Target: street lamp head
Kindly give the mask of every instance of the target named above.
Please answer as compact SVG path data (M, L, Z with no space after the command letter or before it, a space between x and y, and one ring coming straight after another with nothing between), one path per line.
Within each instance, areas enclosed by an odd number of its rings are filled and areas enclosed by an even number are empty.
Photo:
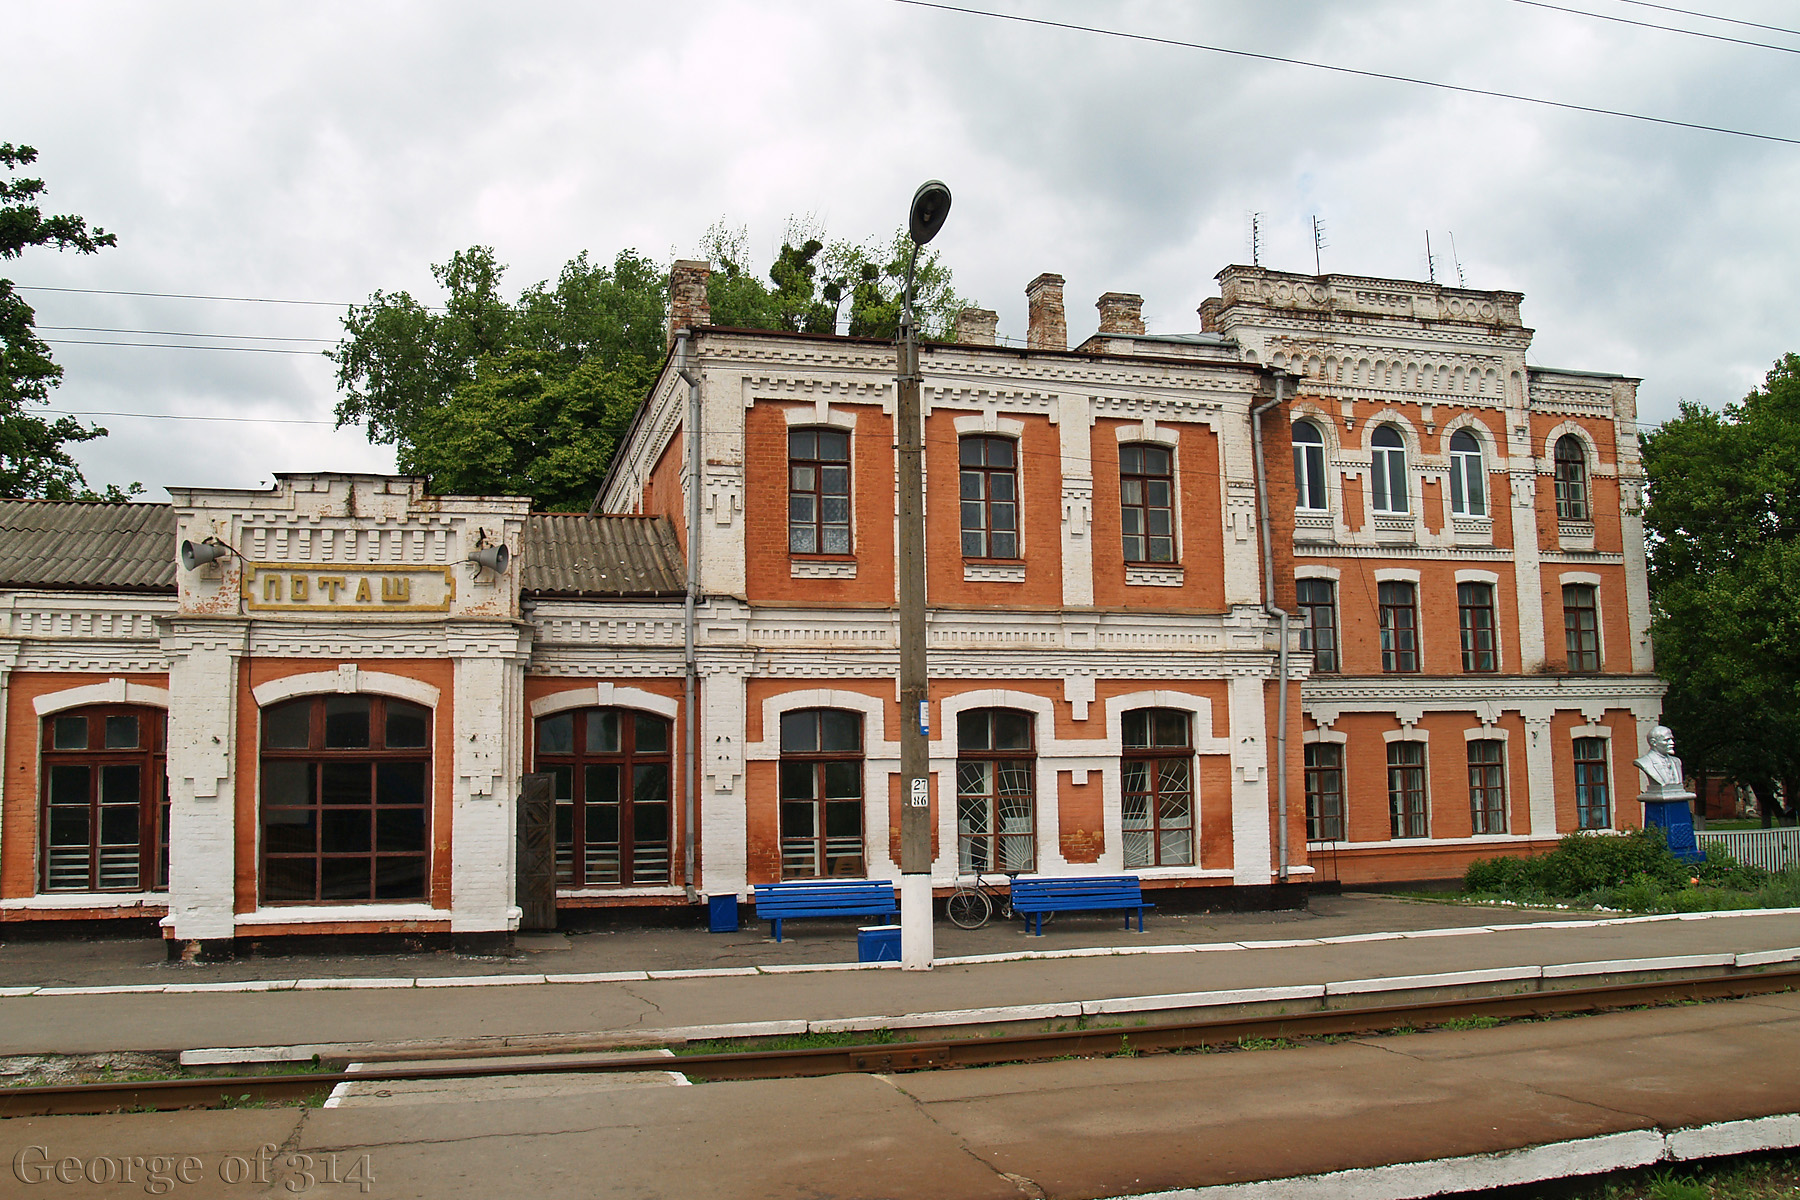
M951 193L945 184L938 180L929 180L918 188L912 200L909 218L909 235L916 245L923 246L931 241L943 226L951 205Z

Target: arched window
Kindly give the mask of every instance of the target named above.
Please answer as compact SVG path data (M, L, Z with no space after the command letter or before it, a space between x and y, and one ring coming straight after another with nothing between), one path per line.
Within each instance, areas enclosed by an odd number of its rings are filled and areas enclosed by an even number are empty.
M1120 446L1120 489L1124 559L1130 563L1171 563L1175 561L1172 454L1165 446L1132 444Z
M537 721L536 768L555 777L556 821L555 859L558 885L569 887L668 884L671 865L671 777L670 722L657 715L625 709L597 708L553 714Z
M863 831L863 763L862 714L839 709L805 709L784 713L780 719L781 751L779 786L781 853L781 874L784 879L828 876L859 877L865 874Z
M849 434L839 429L797 429L789 432L790 508L790 553L803 554L821 553L846 555L851 553Z
M358 694L332 694L303 697L263 709L261 764L262 900L267 903L312 903L328 901L417 900L427 898L431 715L428 709L402 700Z
M1294 424L1292 433L1297 501L1296 508L1312 511L1324 511L1328 509L1323 435L1312 422L1303 420Z
M996 708L965 711L958 718L958 795L957 802L959 869L965 873L986 871L1029 872L1035 868L1035 757L1032 714L1019 710Z
M1485 485L1486 475L1482 459L1481 444L1467 428L1457 430L1450 439L1450 485L1452 514L1478 517L1486 515Z
M1580 438L1572 434L1566 434L1557 440L1554 450L1554 488L1558 520L1583 521L1591 520L1588 493L1588 475L1585 448Z
M1371 486L1372 509L1377 513L1404 514L1409 513L1408 480L1404 442L1399 432L1391 424L1376 427L1371 436L1372 457Z
M1018 534L1018 493L1015 443L1010 438L994 436L965 436L959 441L962 552L964 557L1011 559L1019 557Z
M42 721L41 886L45 892L166 890L168 877L168 800L164 745L166 714L162 709L103 704L46 715Z
M1132 710L1123 714L1122 733L1121 792L1124 866L1139 867L1192 865L1194 861L1194 812L1193 757L1190 715L1183 711L1161 708Z

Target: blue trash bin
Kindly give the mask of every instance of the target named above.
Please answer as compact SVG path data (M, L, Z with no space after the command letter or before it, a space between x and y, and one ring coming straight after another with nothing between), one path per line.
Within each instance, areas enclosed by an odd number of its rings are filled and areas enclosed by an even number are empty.
M858 937L859 962L899 962L901 958L901 925L884 925L859 928Z
M735 894L709 896L709 932L715 933L736 932L739 928L739 910L738 899Z

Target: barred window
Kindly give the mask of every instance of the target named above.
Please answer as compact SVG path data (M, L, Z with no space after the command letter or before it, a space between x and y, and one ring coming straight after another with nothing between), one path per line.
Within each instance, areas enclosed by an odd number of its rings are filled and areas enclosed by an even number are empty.
M781 750L779 785L781 853L782 878L859 877L865 874L863 819L863 717L854 711L835 709L806 709L783 713L780 726Z
M68 710L43 717L41 729L42 772L40 882L43 892L167 890L168 882L168 799L165 746L166 713L162 709L108 704Z
M425 899L428 894L428 839L431 762L429 709L402 700L356 694L307 696L263 709L261 765L262 901L272 903Z
M1195 862L1195 819L1191 722L1189 713L1170 709L1139 709L1123 713L1121 777L1122 781L1123 855L1125 867L1184 866Z
M1507 832L1504 778L1504 743L1497 739L1478 739L1467 742L1469 785L1473 834L1498 834Z
M536 767L555 778L557 883L565 888L668 884L670 878L672 830L670 722L658 715L626 709L596 708L554 714L537 721Z
M1307 743L1304 748L1304 778L1307 832L1308 841L1341 841L1345 839L1342 746L1337 743Z
M790 553L847 554L851 553L849 434L832 429L797 429L789 432Z
M958 841L959 869L965 873L986 871L1029 872L1035 868L1035 750L1032 714L1018 710L995 708L965 711L958 716Z
M1395 839L1428 837L1424 744L1417 741L1406 740L1388 743L1388 786L1390 802L1391 836Z

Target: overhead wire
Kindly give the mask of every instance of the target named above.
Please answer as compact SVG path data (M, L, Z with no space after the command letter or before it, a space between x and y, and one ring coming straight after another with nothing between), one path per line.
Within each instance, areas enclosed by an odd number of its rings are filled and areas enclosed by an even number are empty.
M1617 0L1617 2L1745 27L1761 29L1800 36L1800 30L1723 16L1696 10L1691 10L1643 0Z
M185 331L166 331L95 327L46 325L37 325L38 330L127 334L162 337L196 337L241 340L298 342L336 344L339 339L295 337L290 336L225 334Z
M1574 8L1541 0L1512 0L1518 4L1642 28L1669 32L1704 39L1795 54L1800 54L1800 48L1783 46L1699 31Z
M1800 139L1588 105L1361 68L1109 28L994 11L932 0L889 0L897 4L1049 28L1295 66L1358 77L1400 83L1458 93L1691 130L1800 146Z

